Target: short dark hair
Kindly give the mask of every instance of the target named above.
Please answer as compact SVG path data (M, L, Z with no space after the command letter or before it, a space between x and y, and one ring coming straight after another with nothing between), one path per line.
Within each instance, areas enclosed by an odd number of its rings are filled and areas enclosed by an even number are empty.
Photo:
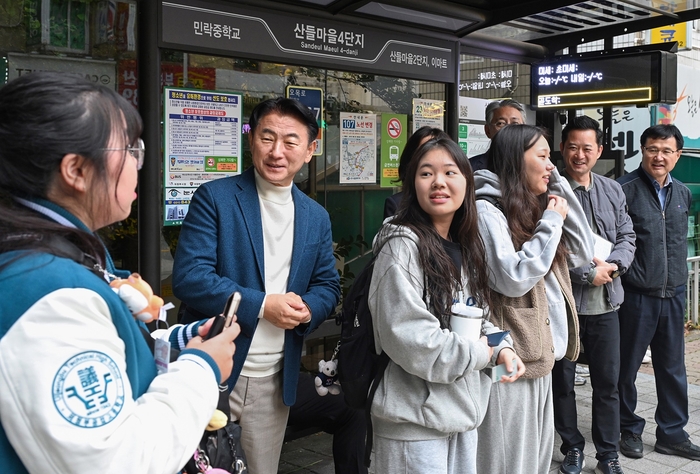
M649 127L641 134L640 141L641 146L645 145L648 139L662 139L675 138L676 142L677 150L683 149L684 143L684 139L681 132L675 125L669 124L662 124Z
M413 156L423 140L427 138L435 139L446 138L450 138L448 134L439 128L434 128L426 125L416 130L408 139L400 157L398 172L398 181L404 181L408 166Z
M310 144L317 138L319 127L317 121L310 109L297 100L281 97L266 100L258 104L251 113L249 121L250 131L251 135L253 135L258 124L264 117L272 113L276 113L283 116L290 116L296 118L306 126L308 135L308 143Z
M598 146L601 146L603 142L603 133L598 122L589 116L584 115L576 117L567 124L562 131L562 136L561 140L563 144L566 142L571 131L577 131L593 130L596 135L596 142Z
M510 99L506 99L499 101L494 101L489 103L486 108L485 115L486 123L490 125L494 114L496 110L505 107L511 107L519 111L521 115L524 123L526 120L526 114L524 106L520 103L514 100Z

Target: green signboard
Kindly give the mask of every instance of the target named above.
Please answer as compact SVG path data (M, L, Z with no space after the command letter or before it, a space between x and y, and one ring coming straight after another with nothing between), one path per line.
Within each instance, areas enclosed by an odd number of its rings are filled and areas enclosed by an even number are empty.
M380 173L380 187L392 187L397 185L400 157L407 140L407 116L404 114L382 114L381 150Z

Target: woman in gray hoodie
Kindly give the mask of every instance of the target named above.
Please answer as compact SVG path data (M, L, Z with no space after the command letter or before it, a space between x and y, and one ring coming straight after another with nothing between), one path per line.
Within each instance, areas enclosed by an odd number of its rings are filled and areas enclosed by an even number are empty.
M543 474L549 471L554 440L551 370L556 360L566 357L575 361L579 351L578 323L568 270L589 263L593 257L593 238L581 207L567 181L561 178L550 160L550 149L543 130L529 125L508 125L495 134L490 145L487 169L475 172L475 181L480 232L484 242L489 272L489 284L492 290L491 322L511 331L515 348L526 365L525 375L514 384L493 386L486 418L479 428L478 465L479 472L497 472L503 474Z
M385 222L374 241L375 261L368 302L372 316L377 353L385 351L391 360L378 387L371 409L374 433L373 471L382 474L417 472L424 474L475 474L476 428L483 419L492 382L482 371L490 362L507 363L510 373L513 359L522 368L522 364L507 341L495 348L488 347L485 337L470 340L450 330L450 318L453 304L459 300L482 308L489 302L489 292L484 247L478 233L472 171L468 160L457 144L449 139L432 139L420 147L410 162L404 183L404 198L395 217ZM483 320L483 330L488 333L499 330ZM523 373L522 369L504 380L513 381Z

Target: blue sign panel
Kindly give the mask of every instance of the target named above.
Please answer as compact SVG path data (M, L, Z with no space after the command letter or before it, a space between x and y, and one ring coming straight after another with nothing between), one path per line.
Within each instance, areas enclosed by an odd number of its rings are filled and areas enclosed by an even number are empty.
M323 154L323 90L319 88L294 86L287 86L286 97L297 100L311 110L315 117L319 126L319 130L316 141L316 148L313 155L318 156Z

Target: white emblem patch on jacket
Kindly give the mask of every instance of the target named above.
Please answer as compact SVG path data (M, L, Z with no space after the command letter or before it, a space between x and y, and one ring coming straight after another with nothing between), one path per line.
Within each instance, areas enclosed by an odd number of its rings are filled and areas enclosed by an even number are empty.
M121 373L117 365L110 357L103 353L95 351L88 351L75 355L62 365L54 378L52 389L54 403L61 416L73 425L86 428L94 428L103 426L112 421L120 412L124 405L124 385Z

